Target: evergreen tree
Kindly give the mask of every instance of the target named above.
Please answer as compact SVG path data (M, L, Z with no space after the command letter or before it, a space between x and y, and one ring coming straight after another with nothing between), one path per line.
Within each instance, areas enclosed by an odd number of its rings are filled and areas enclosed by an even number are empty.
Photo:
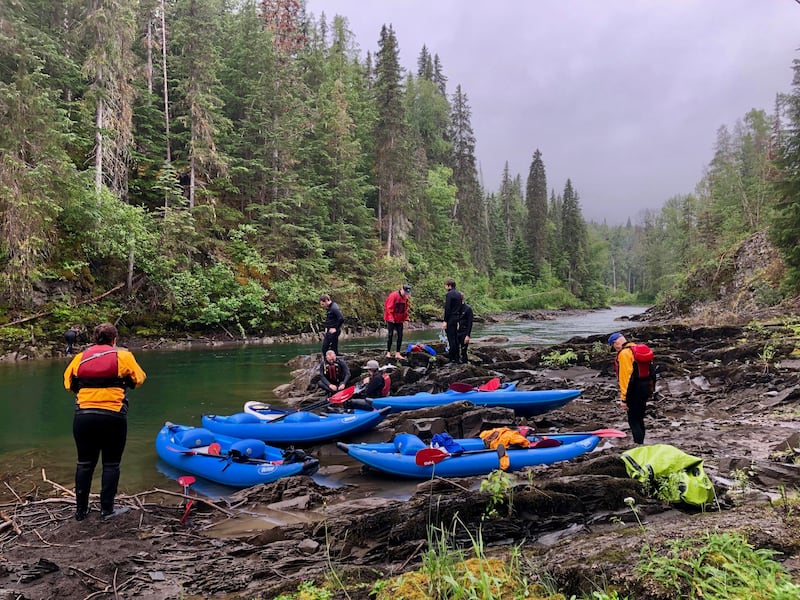
M177 0L175 11L183 17L175 22L172 43L180 49L174 59L183 77L178 87L181 105L178 119L188 134L183 152L188 171L188 205L190 210L194 208L198 186L204 187L211 183L216 176L227 176L227 159L218 151L217 140L221 129L228 128L228 121L219 113L222 105L218 75L219 65L219 36L221 0Z
M781 251L788 268L787 283L794 290L800 289L800 60L795 59L793 66L794 73L792 91L784 98L785 107L786 125L776 150L777 163L779 171L775 186L777 197L774 216L770 229L771 237Z
M547 251L547 239L546 235L548 206L546 174L541 152L537 149L534 153L530 167L526 187L526 199L527 217L525 221L525 238L534 276L537 277L542 266L546 259Z
M386 256L403 255L403 241L408 230L408 199L412 166L408 160L412 156L406 119L401 68L399 62L397 39L392 28L384 25L381 30L375 70L375 95L377 103L378 119L375 129L376 177L379 190L378 216L382 219L381 231L385 233Z
M89 48L83 67L83 73L90 81L86 96L94 103L95 141L93 150L95 166L95 189L98 196L105 183L117 195L125 198L128 188L128 169L133 141L132 129L134 64L132 48L134 37L135 18L131 5L125 2L105 2L101 0L93 0L86 9L81 28Z
M562 278L571 292L578 297L582 296L584 282L587 274L587 254L588 246L587 231L582 216L577 192L573 189L571 181L568 179L565 185L561 215L562 226L561 230L562 248L565 258L565 270L562 274Z
M488 231L488 212L478 180L475 154L475 139L471 123L471 110L466 96L458 85L453 97L451 115L451 125L449 137L453 145L453 179L457 189L457 203L454 207L454 219L460 225L465 237L473 263L480 272L487 273L490 265L489 258L491 256Z

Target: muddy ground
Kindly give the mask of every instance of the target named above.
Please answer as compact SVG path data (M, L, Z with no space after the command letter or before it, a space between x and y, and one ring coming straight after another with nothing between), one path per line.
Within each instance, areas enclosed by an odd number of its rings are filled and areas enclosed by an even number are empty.
M675 591L653 589L648 582L636 578L632 567L645 544L658 552L669 540L701 536L708 532L736 530L745 534L754 547L771 549L796 581L800 581L800 521L796 504L786 501L800 489L800 427L800 340L789 326L691 328L673 325L622 330L655 349L660 370L657 399L648 410L646 443L669 443L705 460L705 469L715 484L719 502L712 511L671 506L651 497L626 474L619 455L633 445L630 439L602 439L597 451L573 461L518 473L511 517L484 518L489 497L476 491L480 478L423 481L409 500L389 500L372 494L382 477L365 471L360 484L331 489L302 476L241 491L230 503L197 502L185 525L180 524L182 497L168 490L149 490L119 499L131 512L103 522L95 510L86 521L75 522L71 482L44 482L34 457L28 469L5 474L0 491L0 600L60 598L272 598L308 579L324 580L335 570L346 590L336 597L368 598L373 581L417 568L427 545L429 526L443 524L463 543L480 528L488 553L505 554L512 545L522 545L522 566L533 580L545 574L568 594L586 594L610 584L637 598L672 598ZM602 337L590 337L547 348L504 349L501 338L472 344L470 365L445 366L443 359L412 358L393 371L393 394L444 388L453 381L481 383L495 375L518 382L519 389L581 388L582 396L562 409L527 420L541 432L628 428L617 402L611 354ZM483 409L463 404L391 416L368 438L389 440L395 431L411 431L426 436L444 429L458 438L492 425L520 423L508 409ZM280 390L286 397L301 396L312 381L313 366L297 361L294 382ZM577 358L563 368L545 366L546 360L571 349ZM635 497L645 527L640 529L624 498ZM352 357L355 372L370 357ZM324 455L337 452L328 446L314 450Z

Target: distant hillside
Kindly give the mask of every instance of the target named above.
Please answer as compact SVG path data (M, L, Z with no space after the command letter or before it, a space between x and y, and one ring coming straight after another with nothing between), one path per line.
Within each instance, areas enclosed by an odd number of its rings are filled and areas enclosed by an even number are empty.
M693 325L732 324L743 324L755 319L768 319L793 314L800 314L800 297L782 301L779 287L785 271L785 265L778 251L770 242L765 231L759 231L702 268L694 270L680 288L670 293L642 316L642 320L679 320Z

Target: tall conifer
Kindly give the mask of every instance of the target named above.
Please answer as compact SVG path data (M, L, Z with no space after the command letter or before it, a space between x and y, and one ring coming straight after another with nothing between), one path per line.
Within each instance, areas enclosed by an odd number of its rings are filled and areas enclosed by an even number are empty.
M542 153L537 149L534 153L530 167L526 187L526 202L527 214L525 224L525 237L534 276L538 275L546 258L547 250L547 185L545 167L542 157Z

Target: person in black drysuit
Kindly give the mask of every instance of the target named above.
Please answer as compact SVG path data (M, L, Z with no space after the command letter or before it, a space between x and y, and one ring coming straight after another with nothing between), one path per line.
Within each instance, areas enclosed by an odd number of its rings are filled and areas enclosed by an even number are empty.
M451 363L456 363L460 360L459 343L457 333L462 301L461 293L456 288L456 283L454 279L450 278L445 281L445 286L447 290L444 303L444 311L442 327L446 334L449 346L448 357Z
M344 360L338 357L333 350L329 350L325 353L325 357L320 365L320 378L318 384L329 396L346 388L351 375L348 365Z
M332 350L337 354L339 353L338 342L344 320L343 315L337 303L333 302L328 294L322 294L320 297L320 304L326 308L326 318L324 324L324 336L321 351L324 356L328 350Z
M612 350L616 352L615 361L615 371L618 377L620 393L620 407L626 411L628 423L630 427L632 436L635 444L644 444L646 430L644 419L648 400L652 399L653 391L648 380L640 380L632 376L635 368L632 348L635 344L628 342L622 333L616 332L609 335L608 342Z
M472 307L468 304L464 302L464 295L461 291L461 297L462 303L458 322L457 335L460 351L460 362L464 364L468 363L467 354L473 323L474 315Z
M359 398L350 399L347 404L347 409L354 409L371 410L372 407L370 399L384 397L383 390L385 383L384 377L379 369L379 363L375 360L370 360L364 365L367 373L360 383L358 392Z

